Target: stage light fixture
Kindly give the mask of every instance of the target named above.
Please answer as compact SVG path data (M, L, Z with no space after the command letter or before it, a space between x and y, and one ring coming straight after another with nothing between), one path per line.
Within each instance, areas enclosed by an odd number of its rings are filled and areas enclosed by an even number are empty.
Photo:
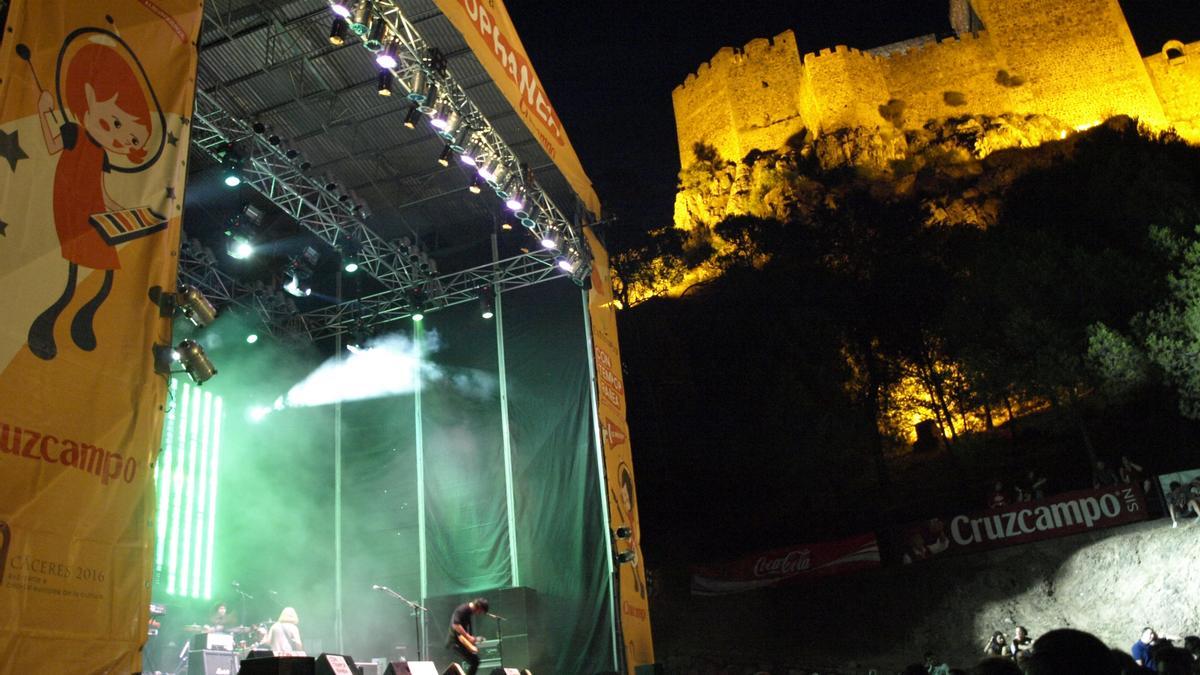
M435 106L438 100L438 90L436 82L431 76L423 91L422 99L418 103L418 109L422 114L431 115L435 113Z
M439 156L437 161L441 166L445 167L449 166L451 157L453 153L452 148L447 144Z
M368 30L368 25L373 15L371 0L359 0L348 17L351 30L356 34L360 36L365 35Z
M437 130L438 135L448 141L453 141L461 121L461 117L457 110L454 109L450 103L447 103L440 117L435 118L431 123Z
M207 327L216 319L217 311L210 301L196 287L189 285L184 285L174 299L174 301L183 315L195 326L199 328Z
M572 274L578 271L581 265L581 260L575 256L561 256L556 259L556 263L559 268L565 272Z
M340 16L333 21L328 39L329 43L334 46L340 46L344 45L349 35L349 25L345 19Z
M254 248L253 244L247 236L238 234L240 235L232 235L227 243L226 251L230 257L239 260L244 260L250 258L254 252Z
M414 310L412 314L412 320L415 322L421 322L424 318L424 314L423 309L418 306Z
M247 334L246 341L249 344L255 344L259 340L259 336L255 333Z
M476 141L472 140L462 151L460 155L460 161L464 164L474 167L478 167L479 160L481 155L481 149L479 145Z
M451 109L449 101L445 99L439 99L433 107L430 124L440 133L447 128L447 119Z
M469 126L461 128L453 140L446 138L451 141L451 146L456 153L464 153L473 145L472 136L474 131ZM465 160L460 160L465 163L469 164L473 163Z
M392 96L392 86L394 79L394 75L390 70L380 69L377 75L377 93L381 96Z
M388 69L395 69L398 65L398 61L397 56L400 44L398 38L393 38L387 42L382 50L376 57L376 62L381 68Z
M508 191L508 195L505 202L506 207L510 210L515 212L524 209L525 203L524 189L519 186L517 186Z
M413 69L410 79L407 84L408 92L407 97L415 103L423 103L425 100L425 94L428 78L424 68L418 67Z
M633 531L631 527L625 526L621 526L616 529L615 533L617 538L624 540L628 540L632 537Z
M504 221L501 225L501 229L505 231L510 231L514 228L513 227L511 223L507 221Z
M258 134L264 134L268 128L266 124L261 121L255 121L252 125L253 131Z
M351 17L351 9L348 2L341 0L331 2L330 7L334 14L344 19Z
M491 288L486 287L481 288L479 297L481 318L489 320L494 318L494 301Z
M311 287L301 281L295 270L290 273L290 278L282 287L285 292L295 297L307 297L311 295L312 291Z
M197 385L201 385L217 374L217 370L200 345L193 340L185 339L179 343L175 350L179 355L179 360L185 371Z
M415 105L409 108L403 121L404 126L409 129L415 129L419 112Z
M557 250L559 247L559 239L557 233L552 229L548 228L541 237L540 242L543 248L547 250Z
M632 550L627 550L619 553L616 557L617 564L635 564L637 559L636 551Z
M222 159L221 166L223 182L226 186L232 188L237 187L241 184L243 179L242 174L243 159L234 149L230 148L224 152Z
M500 166L499 160L493 159L484 165L483 165L478 168L478 174L486 181L490 184L494 183L495 178Z
M348 273L352 273L356 272L359 268L359 263L353 258L348 258L345 262L343 267L344 271Z
M384 41L387 36L388 26L381 16L376 15L373 19L367 36L364 40L364 46L369 50L378 54L384 47Z
M482 181L478 176L474 176L468 189L471 193L476 194L480 194L482 191Z

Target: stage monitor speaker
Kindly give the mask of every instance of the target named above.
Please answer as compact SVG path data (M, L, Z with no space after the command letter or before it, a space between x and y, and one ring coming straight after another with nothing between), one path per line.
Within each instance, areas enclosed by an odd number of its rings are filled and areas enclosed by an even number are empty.
M238 675L315 675L315 659L311 657L292 656L280 657L273 656L243 660Z
M635 675L664 675L665 671L663 665L658 663L638 665L635 668Z
M522 671L521 669L501 667L503 668L495 668L491 673L491 675L533 675L527 670Z
M420 662L394 661L389 663L384 675L439 675L436 666L433 662Z
M443 671L442 675L466 675L460 665L456 663L453 663Z
M356 662L356 665L361 675L380 675L379 670L379 665L371 660L367 662Z
M361 672L355 663L353 657L346 655L326 653L322 653L317 657L315 665L315 675L361 675Z
M230 651L210 650L190 650L188 658L188 675L234 675L238 671L236 655Z

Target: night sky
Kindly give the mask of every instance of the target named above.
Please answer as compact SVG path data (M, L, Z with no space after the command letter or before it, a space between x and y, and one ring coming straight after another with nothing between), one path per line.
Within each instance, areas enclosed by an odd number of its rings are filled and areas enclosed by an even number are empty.
M795 0L791 2L684 2L680 0L653 0L649 2L563 2L559 0L511 0L506 4L533 62L605 207L619 217L619 227L655 227L670 224L678 163L671 91L723 46L740 46L758 37L769 37L792 28L802 53L842 44L867 49L931 33L951 35L946 0ZM1155 53L1167 39L1200 40L1200 3L1195 0L1122 0L1122 4L1142 54Z

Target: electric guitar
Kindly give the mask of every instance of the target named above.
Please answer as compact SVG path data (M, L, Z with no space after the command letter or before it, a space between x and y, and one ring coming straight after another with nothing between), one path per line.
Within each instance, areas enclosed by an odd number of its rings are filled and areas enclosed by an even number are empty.
M478 643L484 642L484 638L476 636L470 637L459 634L456 633L456 637L460 645L469 653L473 655L477 655L479 650Z

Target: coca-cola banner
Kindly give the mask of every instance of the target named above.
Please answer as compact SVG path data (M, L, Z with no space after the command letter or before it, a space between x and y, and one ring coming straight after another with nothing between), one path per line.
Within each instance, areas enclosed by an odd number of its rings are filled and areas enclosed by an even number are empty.
M692 578L692 593L699 595L719 595L793 583L801 580L852 573L881 566L878 540L874 534L865 534L837 541L798 545L757 554L722 565L694 568Z
M926 520L898 528L892 535L900 562L907 564L951 553L970 552L1059 537L1146 519L1147 515L1144 493L1140 485L1122 484L1114 486L1058 494L1041 500L1016 503L1002 508Z

